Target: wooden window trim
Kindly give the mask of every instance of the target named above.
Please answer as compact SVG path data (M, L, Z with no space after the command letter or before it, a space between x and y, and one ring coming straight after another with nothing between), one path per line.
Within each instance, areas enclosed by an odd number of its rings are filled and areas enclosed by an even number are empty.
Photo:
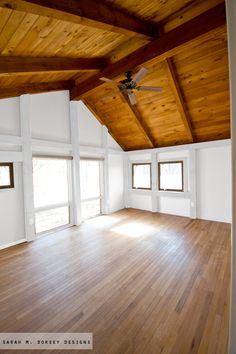
M0 167L9 167L10 179L10 183L9 185L5 185L1 186L0 184L0 189L7 189L14 188L14 174L13 163L11 162L7 163L0 163Z
M152 180L151 167L151 163L132 163L132 189L137 190L151 190L152 188ZM150 188L134 187L134 166L138 166L136 165L149 165L150 169Z
M181 161L164 161L158 162L158 189L159 191L176 192L184 192L184 175L183 160L179 160ZM172 164L174 163L179 163L181 164L182 182L182 188L180 189L165 189L161 188L160 184L161 166L163 164Z

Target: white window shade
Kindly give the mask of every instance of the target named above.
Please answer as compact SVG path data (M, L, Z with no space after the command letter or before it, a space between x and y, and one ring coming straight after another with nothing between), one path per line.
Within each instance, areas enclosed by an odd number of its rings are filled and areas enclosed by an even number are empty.
M34 192L34 200L35 208L38 208L58 204L67 203L69 199L68 184L68 169L67 167L68 161L63 159L33 158L33 170Z

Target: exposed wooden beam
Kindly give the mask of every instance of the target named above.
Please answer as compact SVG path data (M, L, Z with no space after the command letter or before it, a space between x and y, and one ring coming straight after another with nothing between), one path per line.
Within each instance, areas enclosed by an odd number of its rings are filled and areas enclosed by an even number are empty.
M90 26L104 30L114 32L116 32L128 35L132 34L140 34L142 38L150 39L153 37L157 37L158 32L157 25L154 23L142 20L116 7L112 4L108 4L102 1L92 0L59 0L0 0L0 7L36 14L42 16L46 16L83 25Z
M161 28L164 32L168 31L173 28L176 27L176 24L180 25L180 24L184 23L189 16L190 16L191 19L193 13L197 14L194 16L196 16L202 12L206 11L212 7L212 2L210 1L196 0L188 0L183 6L170 14L166 17L160 21L158 23ZM224 2L224 0L214 0L215 4L215 6L219 4L220 3ZM201 9L198 8L200 7Z
M30 94L48 92L52 91L69 90L72 86L74 84L72 80L66 80L68 81L48 82L26 84L19 87L4 88L0 88L0 98L6 98L19 96L23 94Z
M120 146L125 152L126 150L126 148L125 147L119 139L117 139L117 137L113 130L105 124L104 120L101 118L95 107L92 106L88 101L89 100L83 99L83 102L89 110L95 117L99 122L101 124L106 126L108 130L108 132L112 137Z
M98 70L103 68L109 64L107 58L61 58L57 57L51 58L45 57L24 57L4 56L0 56L0 73L9 73L32 72L62 71L81 70Z
M165 66L169 81L177 106L179 112L186 131L186 133L190 141L190 142L194 142L193 132L191 124L191 119L188 110L184 101L178 81L172 62L170 58L165 59Z
M183 50L185 50L186 43L226 23L225 8L225 4L223 3L190 20L174 29L164 34L157 39L151 42L118 61L82 83L75 86L71 91L71 99L74 100L78 99L89 91L99 86L104 83L99 79L102 77L115 78L128 70L133 68L155 58L156 61L162 61L169 57L170 57Z
M128 105L133 115L134 120L138 127L145 137L145 138L150 146L151 148L155 147L155 143L151 136L149 132L149 130L145 122L137 108L136 105L131 105L131 104L128 97L126 93L122 92L120 92L125 101Z

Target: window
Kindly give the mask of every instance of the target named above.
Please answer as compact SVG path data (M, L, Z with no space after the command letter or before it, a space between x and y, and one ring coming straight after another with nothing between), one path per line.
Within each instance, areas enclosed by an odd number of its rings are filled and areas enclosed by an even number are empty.
M83 221L87 219L101 214L102 190L101 191L102 169L102 161L93 159L81 159L80 164L80 172L81 194L81 216Z
M35 217L35 224L36 232L37 234L48 231L61 226L69 224L69 209L67 206L63 207L62 207L40 211L36 212Z
M13 167L13 163L0 163L0 189L14 188L14 176Z
M167 162L159 162L158 165L158 172L159 190L168 191L183 191L183 161L171 161Z
M151 164L149 163L139 163L137 164L132 164L132 188L135 189L151 189Z
M70 224L70 212L71 202L69 197L70 193L70 160L62 158L50 157L33 157L33 170L34 192L35 220L35 229L37 234Z
M95 216L97 216L101 214L101 200L99 199L95 199L97 200L86 201L82 201L81 206L82 206L81 211L81 216L82 220L85 220Z

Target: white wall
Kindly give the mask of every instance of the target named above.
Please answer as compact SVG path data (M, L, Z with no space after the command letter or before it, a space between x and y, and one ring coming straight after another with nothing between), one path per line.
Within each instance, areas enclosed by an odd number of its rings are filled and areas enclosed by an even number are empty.
M63 91L59 92L53 92L45 94L39 94L31 95L31 104L30 108L31 124L31 128L32 138L36 138L46 140L68 143L70 142L70 136L69 113L69 95L68 91Z
M108 158L109 183L109 212L112 213L116 211L124 208L124 196L123 163L123 159L122 155L109 155Z
M105 158L106 202L106 212L113 212L123 208L125 198L125 206L164 213L230 222L231 218L230 198L231 194L230 167L230 150L229 141L223 141L207 143L186 145L178 147L157 149L124 153L107 131L93 116L82 102L76 102L76 114L79 143L77 145L80 155L84 156ZM70 123L70 105L68 91L45 94L29 95L30 99L23 101L28 102L24 107L30 124L32 141L28 141L28 145L34 152L39 150L47 154L70 154L74 156L73 148L74 144L71 144ZM184 178L185 182L185 188L184 193L151 191L145 191L131 190L131 162L148 162L155 161L152 157L156 157L156 162L171 159L183 159L185 164ZM0 207L5 209L1 216L0 231L0 246L24 238L24 216L21 212L24 208L24 201L22 195L23 184L20 165L15 165L18 181L14 190L0 191ZM4 158L4 161L23 161L20 133L21 101L18 97L7 100L0 100L0 160ZM8 221L13 219L17 221L19 228L15 229ZM124 175L128 177L128 182L124 193ZM129 160L124 169L124 155ZM195 176L197 190L194 190L193 176ZM196 163L192 161L194 155L196 159ZM32 195L32 191L28 191L28 195ZM153 208L153 202L157 205ZM9 234L5 233L9 228ZM191 212L195 208L195 213ZM192 169L190 174L190 165Z
M222 146L213 148L199 149L197 152L197 212L198 218L202 219L223 221L227 222L231 222L232 217L231 212L231 159L231 146Z
M143 210L152 211L152 199L151 192L149 191L137 190L133 190L132 187L132 163L151 163L151 153L144 153L140 154L139 152L135 152L133 153L127 153L128 157L128 162L127 166L128 170L127 175L129 180L127 186L128 187L125 193L127 194L126 197L126 207L139 209Z
M21 162L14 162L14 188L10 189L4 189L0 190L0 249L7 245L8 245L20 242L25 238L24 219L23 208L23 193L22 164ZM9 99L4 99L0 100L0 135L5 135L13 138L20 135L19 99L20 98L11 98ZM8 144L7 141L2 143L0 138L0 162L13 162L16 158L21 160L20 146ZM14 153L14 151L19 151L18 153Z
M196 217L202 219L212 220L224 222L231 222L232 217L231 212L231 160L230 141L223 141L186 145L178 147L156 149L152 150L156 156L156 166L158 161L179 160L184 160L184 192L174 192L156 191L153 199L152 192L146 191L132 190L131 185L132 178L131 174L132 162L151 162L151 152L143 151L128 152L128 170L129 182L125 192L129 195L126 198L126 206L144 210L155 210L152 204L157 198L157 212L190 217Z
M83 103L84 102L80 101L78 103L78 118L79 132L79 136L80 144L83 145L88 146L101 147L103 146L102 137L102 128L101 124L97 121L92 114L88 109Z
M122 150L120 146L118 144L109 133L108 136L108 147L111 148L118 150L122 151L120 150Z
M22 163L14 163L14 185L15 185L13 189L6 189L0 190L0 210L1 208L0 217L0 249L5 246L17 243L20 241L25 240L24 223L23 195Z
M76 102L74 106L76 114L73 118L76 126L76 132L73 143L71 135L73 134L69 95L68 91L63 91L44 94L29 95L8 99L0 99L0 162L14 162L15 178L15 189L0 190L0 249L10 244L20 242L24 239L31 240L35 239L34 228L32 222L32 215L34 215L32 182L32 178L30 165L32 152L49 155L72 155L78 164L78 156L104 157L106 161L106 180L107 184L106 203L106 212L113 212L124 207L123 168L123 151L106 130L93 116L82 102ZM79 197L78 186L72 186L77 192L72 195ZM28 181L23 171L27 171ZM79 167L75 172L78 176ZM74 179L78 183L79 177ZM74 151L76 145L77 151Z
M163 151L163 149L155 149L156 159L156 171L157 169L157 163L161 161L176 160L184 160L185 165L184 172L185 188L184 193L166 192L160 192L156 191L154 199L157 199L157 211L163 213L171 214L173 215L190 216L190 208L188 178L188 160L189 154L187 150L183 149L178 151L172 150ZM129 158L128 169L129 181L129 185L127 193L129 194L127 199L128 201L128 207L151 211L155 209L152 204L153 200L151 191L132 190L132 163L138 163L142 162L151 163L151 153L147 153L144 151L136 152L128 154ZM158 185L157 179L154 184Z
M183 149L177 151L173 150L160 152L158 154L158 162L163 162L171 160L180 160L184 162L184 173L183 177L184 183L184 193L168 192L158 192L158 211L162 213L185 216L190 217L190 200L189 169L189 150Z
M150 211L152 211L152 200L151 193L149 192L146 193L142 191L134 191L136 192L131 191L129 197L129 203L128 207L133 208Z
M190 217L190 200L188 197L184 198L168 196L160 196L159 199L159 212L167 214L178 215L189 217Z
M83 103L82 101L78 101L77 107L79 136L80 145L83 146L83 151L80 152L83 157L94 157L105 158L107 162L104 163L104 177L107 184L105 187L105 195L108 200L104 201L104 212L111 213L124 208L124 196L123 173L123 159L122 150L118 144L114 140L107 131L97 120ZM85 148L89 146L89 150ZM101 150L96 150L97 147Z
M81 145L84 146L95 147L99 147L104 148L103 133L103 127L93 115L82 101L79 101L77 104L78 119L79 133L79 140ZM107 139L106 143L109 148L120 151L121 153L122 149L108 132Z
M20 128L19 107L19 97L15 97L17 98L1 99L0 102L0 134L15 135L15 136L20 135Z

